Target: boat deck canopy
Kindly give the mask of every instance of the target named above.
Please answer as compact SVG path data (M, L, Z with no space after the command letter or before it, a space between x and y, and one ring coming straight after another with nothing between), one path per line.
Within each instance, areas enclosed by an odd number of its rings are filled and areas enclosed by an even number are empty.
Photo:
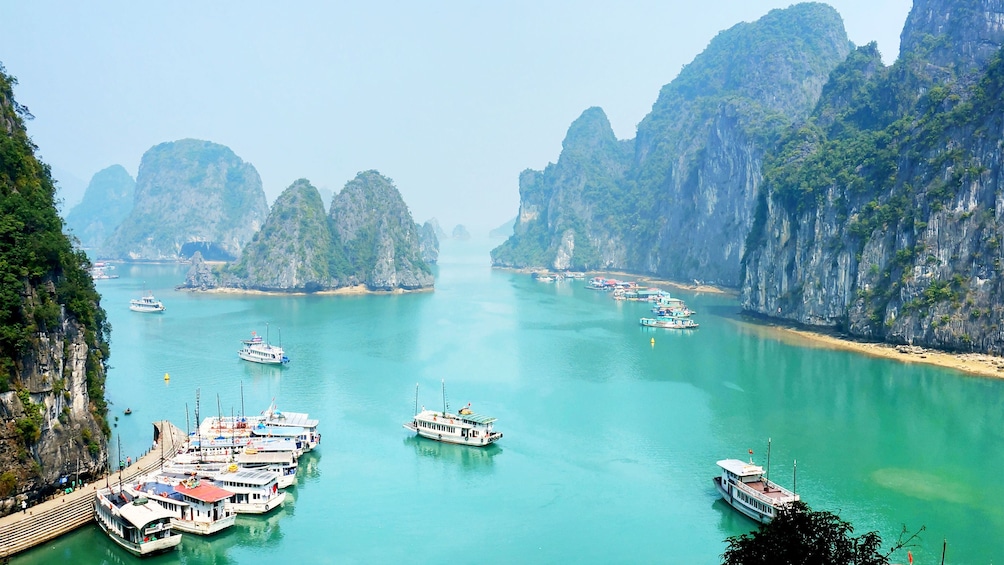
M463 414L458 416L458 418L469 422L482 425L486 425L495 422L497 418L474 413L469 414Z
M718 460L717 465L726 470L736 475L741 477L762 475L764 471L762 467L751 463L736 459Z

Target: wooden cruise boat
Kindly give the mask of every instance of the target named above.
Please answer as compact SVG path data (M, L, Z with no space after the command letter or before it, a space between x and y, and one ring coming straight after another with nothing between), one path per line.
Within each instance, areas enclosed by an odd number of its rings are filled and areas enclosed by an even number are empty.
M252 331L252 337L241 341L243 345L238 352L238 356L242 359L253 362L264 364L285 364L289 362L289 358L285 354L281 346L275 346L270 344L266 334L266 339Z
M245 514L264 514L283 504L287 493L279 490L278 483L278 473L262 469L237 469L237 471L220 473L214 479L214 483L221 488L235 493L234 499L228 504L235 512Z
M668 329L697 329L699 324L688 318L667 317L647 318L640 318L640 325L647 327L663 328Z
M172 529L172 514L156 503L152 503L149 499L119 487L107 487L97 490L94 503L95 519L101 529L117 544L137 556L145 556L174 549L181 541L182 535Z
M233 499L235 494L220 488L207 481L196 478L190 478L184 481L169 483L155 480L138 484L135 489L173 514L171 520L174 528L183 532L201 535L212 535L235 524L236 513L227 507L227 503Z
M423 407L422 411L417 411L417 399L418 391L416 385L416 413L412 421L404 423L404 427L425 438L444 442L482 447L490 445L502 438L503 433L494 431L493 425L497 418L474 413L469 404L456 413L450 413L445 399L445 385L443 394L444 404L442 411L427 410Z
M713 477L714 483L722 498L734 508L757 522L766 523L774 519L781 508L799 500L799 495L767 479L761 466L735 459L727 459L716 462L722 471L720 476Z
M152 293L148 291L139 299L130 300L129 309L136 312L151 313L161 313L167 309L162 302L155 299Z

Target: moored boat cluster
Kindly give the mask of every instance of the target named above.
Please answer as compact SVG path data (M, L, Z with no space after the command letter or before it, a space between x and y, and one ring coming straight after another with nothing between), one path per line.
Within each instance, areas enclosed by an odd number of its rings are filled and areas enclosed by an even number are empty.
M117 544L136 555L142 556L169 550L181 543L183 533L209 536L234 525L236 514L265 514L282 505L286 496L284 489L295 484L298 458L304 453L315 449L321 440L317 421L304 413L279 412L274 404L259 416L206 418L188 437L186 443L174 452L166 455L161 468L147 475L97 490L95 502L95 518L100 527Z
M653 303L652 309L653 317L641 317L639 323L643 326L648 327L672 329L695 329L700 326L690 317L697 312L690 309L682 299L672 297L669 292L655 287L642 288L637 282L608 279L601 277L594 277L587 282L586 287L590 289L610 292L615 300L623 300Z

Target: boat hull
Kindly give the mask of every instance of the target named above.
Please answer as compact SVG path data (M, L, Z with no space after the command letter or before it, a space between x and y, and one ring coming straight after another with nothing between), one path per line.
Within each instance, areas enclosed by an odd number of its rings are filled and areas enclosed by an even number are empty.
M288 358L284 361L281 359L270 359L254 357L239 350L238 354L240 358L244 360L261 364L269 364L280 365L288 362Z
M264 514L269 512L282 505L286 496L286 492L281 492L264 502L260 502L254 503L250 502L238 503L229 503L227 507L239 514Z
M751 519L759 523L767 523L771 521L772 517L759 512L745 505L733 496L731 492L722 483L721 477L717 476L713 478L716 488L724 501L737 510Z
M209 522L199 522L187 520L181 520L176 518L172 518L172 528L185 533L189 533L199 535L212 535L234 525L236 520L236 514L232 514L223 518Z
M463 437L459 435L434 433L415 426L413 422L409 422L402 425L407 429L411 430L421 437L440 442L478 447L486 447L501 439L503 434L500 432L495 432L487 437L476 437L478 438Z
M128 307L131 311L145 313L162 313L167 309L162 307L158 308L141 307L133 306Z
M117 533L109 528L101 517L95 512L95 519L99 526L106 535L119 546L133 554L140 557L170 551L180 544L182 537L181 535L173 535L163 538L140 544L133 543L123 538Z

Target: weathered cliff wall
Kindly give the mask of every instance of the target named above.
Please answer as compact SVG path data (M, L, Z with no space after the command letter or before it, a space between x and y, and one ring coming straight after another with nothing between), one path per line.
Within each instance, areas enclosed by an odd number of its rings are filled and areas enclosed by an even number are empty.
M640 124L634 141L616 141L601 109L588 109L570 128L557 164L538 172L524 172L520 177L521 206L513 236L491 254L495 266L625 270L684 280L698 279L734 287L740 283L740 264L760 183L763 154L790 124L804 118L813 108L828 74L851 50L839 14L824 4L799 4L784 10L774 10L756 22L739 24L715 37L704 52L663 88L651 112Z
M999 102L1004 96L1004 65L999 56L1004 35L1004 4L995 0L956 2L917 0L903 33L903 51L895 66L883 68L869 46L861 49L830 79L834 83L807 124L788 139L776 161L767 167L764 197L760 200L746 258L741 303L747 311L810 325L832 327L864 338L960 350L1004 352L1001 293L1004 192L1000 175L1004 117Z

